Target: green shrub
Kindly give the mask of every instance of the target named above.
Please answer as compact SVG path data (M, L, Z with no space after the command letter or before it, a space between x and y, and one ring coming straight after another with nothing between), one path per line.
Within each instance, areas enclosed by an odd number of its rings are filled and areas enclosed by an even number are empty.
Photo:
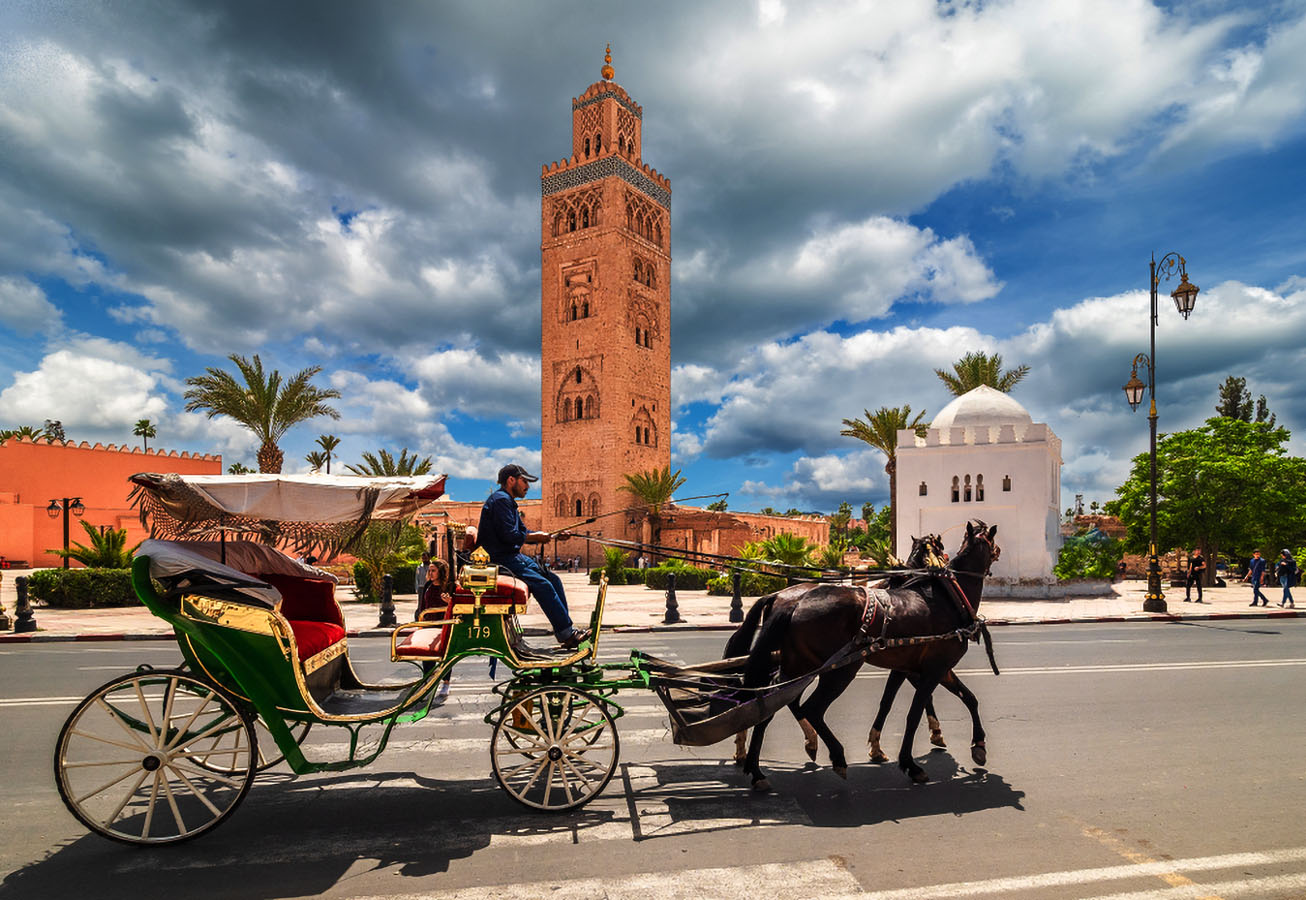
M1123 555L1123 542L1109 537L1096 529L1092 529L1085 534L1067 538L1060 551L1053 571L1059 581L1080 578L1094 578L1111 579L1115 577L1117 566Z
M130 569L75 568L71 569L46 569L33 572L28 581L30 598L56 608L80 609L136 606L139 601L132 587Z
M676 576L676 586L678 590L703 590L707 588L709 580L716 576L716 571L680 564L662 565L645 570L644 583L650 589L662 591L666 590L668 573L674 572Z
M360 562L355 562L353 569L353 577L356 594L361 598L369 600L374 600L372 592L372 579L371 574L364 563Z
M636 568L624 567L617 570L614 577L610 574L609 585L632 584L643 584L646 570ZM594 569L589 572L589 582L592 586L598 584L604 569Z
M387 574L392 575L392 596L415 594L416 563L400 561L387 568ZM359 598L371 602L379 602L381 598L380 593L380 585L373 586L371 573L362 561L354 563L353 572L355 592Z
M785 587L787 583L785 577L748 573L743 573L741 580L741 596L760 596L778 591ZM728 575L721 577L713 578L708 583L708 591L709 595L732 596L733 592L732 575Z

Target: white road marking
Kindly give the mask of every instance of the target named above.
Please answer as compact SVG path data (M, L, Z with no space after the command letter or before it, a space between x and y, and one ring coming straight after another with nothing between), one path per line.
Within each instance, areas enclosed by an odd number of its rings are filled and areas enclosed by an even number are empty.
M860 900L942 900L946 898L997 895L1007 896L1017 891L1045 889L1131 878L1163 875L1173 873L1188 873L1254 866L1273 865L1306 861L1306 846L1273 851L1261 851L1046 873L969 882L963 882L849 895ZM1227 892L1217 885L1184 885L1121 895L1113 895L1112 900L1121 900L1125 898L1198 897L1216 893L1223 895ZM1287 876L1306 883L1306 875ZM1252 882L1229 882L1234 885Z
M30 706L70 705L79 701L84 697L49 697L0 699L0 708Z
M1306 874L1293 875L1283 875L1206 884L1190 884L1147 891L1097 896L1088 900L1208 900L1214 896L1224 900L1242 897L1282 898L1299 897L1306 895Z

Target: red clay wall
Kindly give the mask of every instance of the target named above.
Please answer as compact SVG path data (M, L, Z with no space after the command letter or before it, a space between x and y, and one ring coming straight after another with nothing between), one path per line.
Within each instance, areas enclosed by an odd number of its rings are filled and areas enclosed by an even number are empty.
M135 446L72 444L63 445L13 438L0 444L0 555L11 561L23 561L34 567L62 565L62 559L44 550L63 546L63 514L51 519L45 511L51 499L80 497L86 508L81 520L96 526L126 527L129 547L148 536L140 525L137 513L128 506L129 476L141 472L192 474L221 474L222 456L174 451L144 451ZM70 515L69 540L86 544L86 535L76 518Z

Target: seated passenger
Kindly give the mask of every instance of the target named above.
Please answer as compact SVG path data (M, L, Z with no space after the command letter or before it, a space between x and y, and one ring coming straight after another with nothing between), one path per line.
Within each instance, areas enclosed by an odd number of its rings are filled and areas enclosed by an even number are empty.
M526 583L550 622L557 640L565 647L575 648L592 636L588 629L575 627L570 617L563 586L557 575L544 570L533 560L520 552L524 544L546 544L553 535L540 531L528 531L515 501L526 496L531 482L539 480L519 465L511 464L503 467L498 474L499 488L491 493L483 505L478 527L477 544L486 550L494 564L504 568ZM557 534L559 541L571 537L567 532Z

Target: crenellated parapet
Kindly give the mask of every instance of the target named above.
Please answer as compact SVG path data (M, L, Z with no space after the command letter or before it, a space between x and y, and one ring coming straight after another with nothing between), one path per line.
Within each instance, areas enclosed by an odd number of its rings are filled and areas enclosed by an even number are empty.
M922 438L912 429L898 430L897 448L952 446L970 446L992 444L1028 444L1048 442L1050 433L1045 423L1027 423L1017 424L1006 423L999 425L975 425L945 428L928 428Z
M643 192L665 209L670 209L671 182L665 177L645 163L631 163L617 154L603 156L595 160L583 161L577 157L562 160L542 167L541 182L541 196L545 197L598 181L606 177L615 176Z
M642 119L642 107L631 98L624 88L613 82L600 81L592 84L578 97L573 98L572 105L574 111L596 104L609 97L630 111L632 115Z
M22 436L0 441L0 446L25 444L51 448L57 451L96 451L120 454L132 454L147 457L186 459L221 463L222 455L187 451L165 450L157 448L143 449L137 445L119 445L113 444L105 445L98 442L93 445L86 441L76 442L72 441L60 442Z

